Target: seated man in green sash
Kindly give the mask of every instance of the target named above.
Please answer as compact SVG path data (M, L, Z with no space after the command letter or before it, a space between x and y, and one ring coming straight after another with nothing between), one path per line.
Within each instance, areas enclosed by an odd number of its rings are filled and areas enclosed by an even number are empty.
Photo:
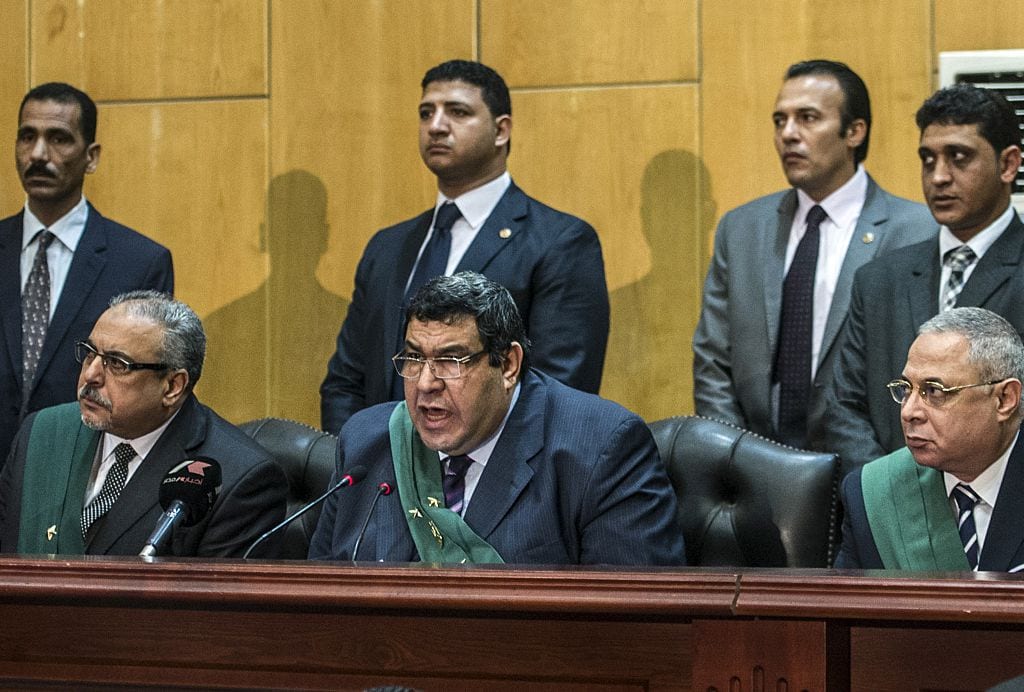
M614 403L568 387L529 366L529 339L514 300L504 287L472 271L433 279L418 291L407 308L404 347L392 360L404 383L404 401L380 404L354 414L340 432L336 478L358 465L367 468L366 481L329 496L308 553L314 559L449 563L683 565L685 555L675 496L648 428L640 418ZM387 486L397 486L397 493L383 495Z
M900 408L903 431L907 446L872 462L845 478L842 491L845 514L841 549L834 565L839 568L931 570L1019 571L1024 568L1024 445L1017 442L1022 419L1021 395L1024 372L1024 343L1009 321L983 308L963 307L943 312L924 323L911 347L903 373L887 387Z
M159 498L165 478L178 479L185 461L193 483L214 463L222 472L219 492L203 518L194 514L175 526L159 548L158 555L218 557L240 556L253 541L285 516L287 483L284 473L260 445L198 401L192 391L202 372L206 340L200 319L187 305L156 291L135 291L114 297L93 327L88 339L77 344L76 357L81 364L77 402L46 408L28 417L20 429L0 478L0 552L13 553L139 555L163 512ZM272 555L274 546L263 546L262 556Z

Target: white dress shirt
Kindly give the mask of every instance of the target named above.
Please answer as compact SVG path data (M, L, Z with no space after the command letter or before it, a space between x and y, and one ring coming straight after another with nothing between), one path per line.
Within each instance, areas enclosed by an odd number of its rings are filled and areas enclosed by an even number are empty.
M170 419L153 431L132 440L121 438L109 433L104 433L97 451L97 457L94 461L83 505L84 508L98 495L109 472L116 460L114 453L115 447L124 442L130 443L135 451L137 456L128 463L128 474L125 482L127 483L153 448L164 431L179 413L175 412Z
M973 513L978 541L979 553L979 561L984 548L985 540L998 495L1007 466L1009 457L1017 442L1019 435L1019 431L1013 442L999 458L967 485L982 499L973 507ZM952 474L945 472L943 474L947 494L955 520L959 520L959 512L955 501L951 496L954 487L963 482Z
M1016 211L1011 203L1004 212L991 224L979 232L965 243L955 237L948 227L940 225L939 238L939 260L941 268L941 276L939 286L939 293L937 297L939 312L943 309L944 292L952 270L943 260L947 252L963 245L968 245L978 258L964 269L964 284L968 280L982 257L1008 227Z
M35 237L40 230L47 229L56 237L47 249L47 260L50 276L50 318L52 318L71 265L75 251L85 229L88 215L88 204L83 196L75 207L48 228L29 210L27 202L24 208L22 248L20 260L21 288L23 292L35 258L39 242Z

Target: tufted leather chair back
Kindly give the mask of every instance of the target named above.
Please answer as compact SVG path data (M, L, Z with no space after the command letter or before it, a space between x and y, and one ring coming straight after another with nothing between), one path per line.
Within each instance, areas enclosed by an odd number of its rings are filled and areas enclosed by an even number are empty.
M263 418L243 423L239 427L272 455L286 474L289 483L288 500L288 516L305 504L315 499L327 489L334 469L337 437L301 423L278 418ZM315 530L320 511L319 506L308 511L285 528L285 537L278 557L284 559L306 559L310 540Z
M700 417L684 416L652 422L650 427L676 492L689 565L698 566L798 567L828 567L832 563L838 540L838 488L839 456L793 449L734 426Z

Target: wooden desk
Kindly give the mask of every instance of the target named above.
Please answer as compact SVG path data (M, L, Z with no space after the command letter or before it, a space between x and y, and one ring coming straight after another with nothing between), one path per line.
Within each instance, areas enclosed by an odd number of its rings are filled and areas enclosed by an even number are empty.
M775 690L780 679L788 690L980 689L1024 672L1024 580L1009 575L953 579L941 575L885 578L830 571L732 571L695 569L652 571L528 571L494 567L446 569L423 566L335 565L316 563L145 561L138 559L55 559L2 557L0 561L0 687L63 690L70 679L78 690L146 687L198 689L358 689L391 683L435 690Z

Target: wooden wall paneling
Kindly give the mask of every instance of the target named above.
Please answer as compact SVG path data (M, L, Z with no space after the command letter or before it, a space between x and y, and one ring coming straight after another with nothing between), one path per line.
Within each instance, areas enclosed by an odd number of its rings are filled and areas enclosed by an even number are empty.
M1024 5L1018 0L934 0L935 14L934 44L937 51L989 50L994 49L1020 49L1024 44L1021 35L1021 27L1024 23Z
M259 238L266 185L266 102L244 100L100 107L98 140L104 145L97 172L86 181L86 194L102 213L144 233L169 247L174 255L176 296L191 305L204 320L209 340L206 367L198 391L202 399L231 419L265 416L264 394L266 343L251 339L245 330L232 330L210 312L257 289L266 278L267 260Z
M370 3L328 3L289 0L272 5L271 169L269 244L271 270L266 298L254 297L249 306L234 306L243 311L266 310L272 357L268 364L269 414L297 419L319 427L319 388L350 298L356 266L369 237L378 229L417 214L433 205L437 184L419 159L417 138L420 80L427 69L450 58L473 58L476 22L474 0L410 3L400 0Z
M35 0L32 5L33 82L64 80L86 90L96 100L161 99L265 94L267 85L267 0L219 0L212 2L181 0L114 0L107 2L77 2L73 0Z
M513 94L513 146L509 165L519 186L544 202L590 221L601 238L612 305L612 325L602 393L650 419L691 410L690 359L685 356L696 320L702 279L700 240L712 203L710 191L702 187L704 172L697 145L698 88L691 86L568 90L518 91Z
M26 0L14 0L0 3L0 65L5 66L0 72L0 129L5 135L5 163L0 166L0 218L13 214L24 202L24 195L13 162L13 147L20 101L27 89L27 49Z
M501 0L481 0L481 59L502 73L510 86L523 86L597 84L692 80L697 78L697 3L693 0L649 0L645 2L594 3L588 0L572 0L556 3L539 0L522 0L512 3Z
M733 3L702 3L703 106L701 128L705 157L719 201L719 215L748 200L788 186L772 143L771 111L786 67L802 59L826 58L844 61L864 78L872 98L873 126L866 168L888 191L919 201L921 197L916 149L918 133L913 121L914 112L931 92L930 7L928 0L868 0L855 8L837 1L786 0L769 4L746 0Z

